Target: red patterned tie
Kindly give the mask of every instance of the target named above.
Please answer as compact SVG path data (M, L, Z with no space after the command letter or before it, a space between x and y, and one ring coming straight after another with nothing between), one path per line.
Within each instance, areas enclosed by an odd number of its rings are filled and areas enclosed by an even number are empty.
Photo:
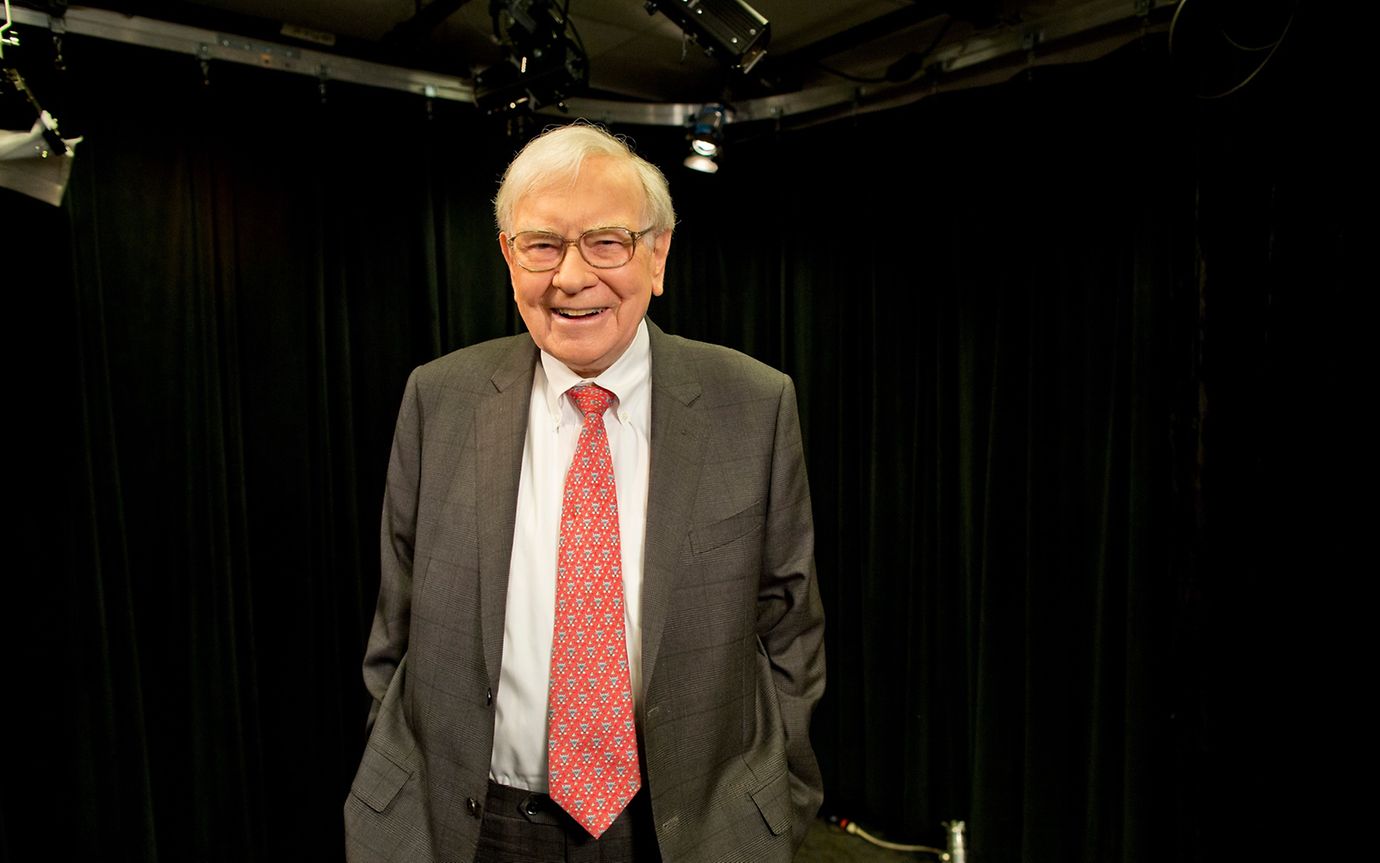
M576 451L565 481L557 564L556 605L548 712L549 796L596 838L600 836L626 807L641 785L625 637L621 552L614 475L603 415L615 396L596 385L576 386L567 393L584 417Z

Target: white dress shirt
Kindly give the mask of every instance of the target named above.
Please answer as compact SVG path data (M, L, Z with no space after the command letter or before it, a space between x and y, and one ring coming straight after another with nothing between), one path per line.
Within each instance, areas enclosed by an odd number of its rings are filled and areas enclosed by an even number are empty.
M490 777L502 784L539 792L547 791L547 716L551 650L555 616L556 564L565 477L576 448L584 418L565 393L573 386L593 382L614 393L618 401L603 416L613 463L619 516L626 636L631 685L635 703L642 696L640 602L650 461L650 351L646 321L641 323L629 348L603 373L592 379L582 378L543 350L534 375L520 479L507 597L501 672L495 703L495 727Z

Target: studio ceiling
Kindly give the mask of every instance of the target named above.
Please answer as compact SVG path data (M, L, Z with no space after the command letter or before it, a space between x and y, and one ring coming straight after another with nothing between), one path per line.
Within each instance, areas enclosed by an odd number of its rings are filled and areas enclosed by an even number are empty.
M1039 46L1046 60L1055 50L1069 50L1044 34L1059 35L1064 43L1105 35L1106 21L1120 18L1124 32L1139 12L1162 11L1166 0L843 0L750 0L750 5L770 22L771 38L766 57L749 78L732 72L686 39L677 25L663 14L649 14L641 0L570 0L569 13L589 57L591 97L666 103L688 103L769 97L826 87L869 85L896 81L898 60L937 57L1003 38L1009 54L1011 45ZM505 59L495 34L489 1L405 0L196 0L190 3L149 0L95 0L81 5L262 39L299 44L318 50L467 78ZM403 40L393 31L436 2L456 8L439 23ZM918 59L910 79L922 73Z

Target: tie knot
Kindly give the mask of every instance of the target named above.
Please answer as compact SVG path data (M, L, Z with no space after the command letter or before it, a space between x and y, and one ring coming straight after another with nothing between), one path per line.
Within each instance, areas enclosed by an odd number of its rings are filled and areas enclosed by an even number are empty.
M574 403L583 415L588 416L592 414L596 417L602 417L614 398L614 394L610 391L591 383L590 385L572 387L568 393Z

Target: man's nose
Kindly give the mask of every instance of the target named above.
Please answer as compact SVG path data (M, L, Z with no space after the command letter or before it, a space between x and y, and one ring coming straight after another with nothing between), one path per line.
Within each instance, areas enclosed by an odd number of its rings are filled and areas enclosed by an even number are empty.
M563 260L553 275L552 284L559 290L572 294L591 286L597 282L597 273L583 258L576 243L567 246Z

